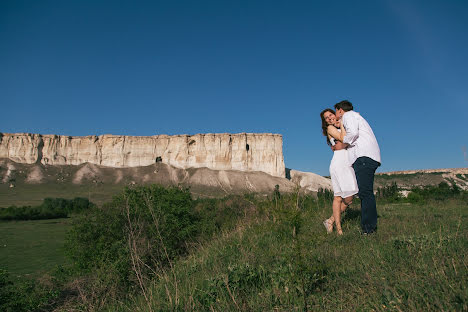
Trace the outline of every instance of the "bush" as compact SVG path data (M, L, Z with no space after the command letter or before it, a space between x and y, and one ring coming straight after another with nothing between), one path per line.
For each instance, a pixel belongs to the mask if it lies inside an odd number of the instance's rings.
M7 311L8 307L6 304L10 302L13 296L13 292L11 288L12 283L9 279L9 277L6 271L2 269L0 269L0 307L2 311Z
M468 192L461 190L454 182L451 186L444 181L437 185L429 185L418 187L413 187L406 198L402 197L398 186L394 181L392 184L382 187L377 188L376 199L387 202L407 202L415 204L424 203L431 200L440 201L451 199L462 199L468 197Z
M442 182L436 186L430 185L422 187L418 187L412 188L408 196L408 200L413 203L422 201L427 200L432 200L441 201L449 199L457 198L466 196L468 192L461 190L456 184L452 184L450 187L446 182Z
M76 220L67 238L66 246L68 254L73 261L78 274L89 278L88 282L83 286L88 293L101 294L105 296L117 297L125 294L136 287L140 287L155 274L169 265L177 257L187 253L187 243L195 237L198 218L194 211L194 203L188 190L175 187L166 188L156 185L142 187L127 188L110 203L105 205L101 208L93 208Z
M18 280L14 282L11 279L7 271L0 269L0 311L8 312L37 311L46 311L50 310L50 303L57 299L59 297L60 291L37 282L30 280Z
M402 198L401 194L399 192L399 188L396 182L394 182L389 185L377 188L376 198L380 200L384 200L390 202L395 202L401 200Z
M198 220L197 229L197 234L200 239L211 239L214 233L218 233L224 230L229 230L236 226L238 221L243 217L249 219L258 217L260 213L256 206L258 200L251 194L242 196L240 195L230 195L223 198L210 198L198 199L194 201L194 209Z
M410 192L407 197L407 201L414 204L420 203L424 202L424 200L423 196L416 192Z
M61 198L45 198L42 204L34 207L28 206L19 207L13 206L7 207L9 208L0 209L0 220L4 220L8 221L13 220L31 220L50 219L67 217L71 213L77 213L87 209L94 205L86 198L77 198L79 197L69 200Z

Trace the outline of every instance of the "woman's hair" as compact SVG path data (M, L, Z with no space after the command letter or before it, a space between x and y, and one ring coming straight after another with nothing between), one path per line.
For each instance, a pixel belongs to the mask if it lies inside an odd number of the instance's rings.
M328 124L325 120L324 116L325 112L329 112L335 115L336 115L335 111L329 108L325 109L320 113L320 115L322 122L322 130L323 134L326 138L327 140L327 144L330 145L331 145L331 143L329 139L328 134L327 127L328 129Z

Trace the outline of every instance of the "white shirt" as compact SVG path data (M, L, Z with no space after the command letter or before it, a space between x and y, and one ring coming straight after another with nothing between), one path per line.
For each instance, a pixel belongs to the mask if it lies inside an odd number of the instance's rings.
M353 164L357 158L365 156L370 158L380 163L381 163L380 149L374 134L371 128L367 122L360 114L353 111L347 111L342 117L342 122L346 132L343 142L350 145L347 150L350 163Z

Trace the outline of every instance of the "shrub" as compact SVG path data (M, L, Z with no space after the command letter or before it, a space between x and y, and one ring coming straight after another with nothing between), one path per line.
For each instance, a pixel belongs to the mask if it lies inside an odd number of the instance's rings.
M423 196L416 192L410 192L407 197L407 201L409 201L411 203L415 204L424 202L424 200Z
M50 310L51 304L53 302L59 297L60 291L49 285L43 285L42 283L31 280L20 280L12 281L7 271L0 269L0 311L8 312L37 311L46 311Z
M255 218L260 215L259 209L257 209L257 204L258 200L251 194L242 196L240 195L230 195L223 198L210 198L198 199L194 201L194 209L198 220L197 227L197 234L200 239L210 239L214 234L222 231L231 229L236 226L238 221L243 217L247 219Z
M79 197L70 200L61 198L45 198L42 204L34 207L30 206L25 206L21 207L11 206L4 209L0 209L0 220L29 220L50 219L67 217L71 213L77 213L87 209L94 205L86 198L77 198Z
M14 294L11 288L12 283L9 279L8 273L4 270L0 268L0 307L2 311L7 311L8 308L7 303L10 303L12 298Z
M281 194L279 190L279 185L277 185L279 184L275 185L275 190L274 188L273 197L275 201L276 199L276 201L280 199L281 198Z
M142 287L151 276L171 264L172 259L187 253L187 241L195 237L198 218L193 209L194 203L188 190L175 187L166 188L156 185L142 187L127 188L110 203L90 210L76 220L67 238L66 247L68 255L72 259L78 274L88 276L89 282L82 285L89 294L100 294L113 297L122 295L136 287Z
M401 200L402 196L399 192L399 188L396 182L392 182L391 184L386 186L380 187L377 189L376 198L382 200L393 202Z
M412 188L408 196L408 200L411 202L415 202L423 200L432 200L441 201L454 198L466 196L467 192L460 189L456 184L452 184L450 187L446 182L442 182L436 186L430 185L422 187L418 187Z

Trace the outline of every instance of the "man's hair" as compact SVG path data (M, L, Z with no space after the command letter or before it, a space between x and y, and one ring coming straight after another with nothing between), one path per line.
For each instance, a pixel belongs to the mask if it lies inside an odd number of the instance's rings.
M337 110L342 109L346 112L353 110L353 106L352 103L347 100L344 100L334 105L336 111Z

